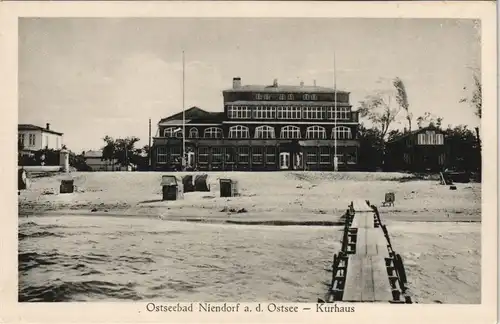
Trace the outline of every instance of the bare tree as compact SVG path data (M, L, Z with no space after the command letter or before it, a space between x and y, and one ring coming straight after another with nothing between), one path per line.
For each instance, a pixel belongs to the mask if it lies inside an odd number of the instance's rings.
M374 94L366 97L365 100L361 101L358 110L361 118L367 118L371 123L373 128L377 129L377 130L382 148L382 155L385 155L385 143L388 132L391 125L395 120L401 109L399 106L394 104L393 96L393 92L389 91L379 91ZM382 164L384 164L384 157L382 160Z
M409 103L407 94L405 86L403 81L398 77L397 77L393 80L393 84L397 91L396 100L400 108L405 110L409 128L409 132L411 132L412 128L412 115L409 110Z
M384 94L380 92L376 94L368 96L361 102L358 110L361 118L366 118L370 121L374 128L377 128L380 132L381 139L384 140L392 123L396 120L396 118L400 111L399 106L394 106L392 96L389 94Z
M473 88L471 96L460 99L460 103L467 103L472 106L475 110L475 113L480 119L482 115L482 84L479 75L479 71L475 69L474 70L473 76L474 82L474 88ZM468 91L467 87L466 85L463 89L466 91Z
M473 72L474 87L471 96L460 99L459 103L466 103L473 107L475 111L476 116L478 116L481 120L482 114L482 85L480 77L479 78L480 73L479 69L472 68ZM481 139L480 134L479 127L475 128L478 144L479 152L481 152ZM463 89L468 92L467 86L466 85Z

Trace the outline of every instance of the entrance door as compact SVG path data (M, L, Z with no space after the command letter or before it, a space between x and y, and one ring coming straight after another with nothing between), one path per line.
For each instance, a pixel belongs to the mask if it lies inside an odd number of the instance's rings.
M195 153L193 152L188 152L187 157L187 167L193 168L195 165Z
M281 152L279 156L280 156L280 169L289 169L290 167L290 153L288 152Z

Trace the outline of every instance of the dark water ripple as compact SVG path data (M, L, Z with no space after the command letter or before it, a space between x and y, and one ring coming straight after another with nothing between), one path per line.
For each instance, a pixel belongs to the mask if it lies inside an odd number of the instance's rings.
M183 280L185 261L184 250L199 243L187 242L184 246L179 236L186 233L162 221L140 220L125 221L114 218L98 218L58 216L56 217L41 217L19 218L18 236L19 240L18 266L19 276L18 301L23 302L54 302L108 300L138 300L146 298L161 298L178 296L179 291L192 292L202 285L195 280Z
M278 273L267 269L281 269L280 259L291 260L287 271L298 272L297 258L301 258L300 253L305 254L302 258L323 260L331 257L328 250L324 257L316 252L312 257L309 250L287 248L300 245L299 241L310 240L310 234L299 236L301 232L287 229L250 227L235 225L217 225L167 221L143 218L90 217L66 216L20 217L18 229L19 244L18 249L18 301L23 302L67 302L71 301L170 300L182 301L199 300L221 301L230 298L255 298L255 291L266 291L283 291L283 285L297 287L277 278ZM281 244L293 254L289 257L272 253ZM311 231L322 237L329 228L318 228ZM282 293L285 299L296 300L292 294ZM310 266L305 272L318 267Z

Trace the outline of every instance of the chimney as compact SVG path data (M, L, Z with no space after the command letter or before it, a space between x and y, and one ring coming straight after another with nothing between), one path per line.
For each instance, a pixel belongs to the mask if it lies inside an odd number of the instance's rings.
M300 83L301 88L302 87L304 86L304 82L302 80Z
M241 78L239 77L234 77L233 80L233 89L236 89L241 87Z
M273 83L273 87L277 87L278 85L278 80L276 79L274 79Z
M49 130L50 130L50 123L46 123L46 129Z
M313 81L314 86L316 86L316 80Z

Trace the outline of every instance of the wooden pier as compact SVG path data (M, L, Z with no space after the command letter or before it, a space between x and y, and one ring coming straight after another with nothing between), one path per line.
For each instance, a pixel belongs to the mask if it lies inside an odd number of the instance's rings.
M342 242L342 250L333 256L332 281L325 300L319 298L318 302L362 302L395 303L411 303L411 299L406 293L406 276L401 257L393 251L387 229L382 223L377 208L366 201L354 201L349 207L345 215L344 235Z

